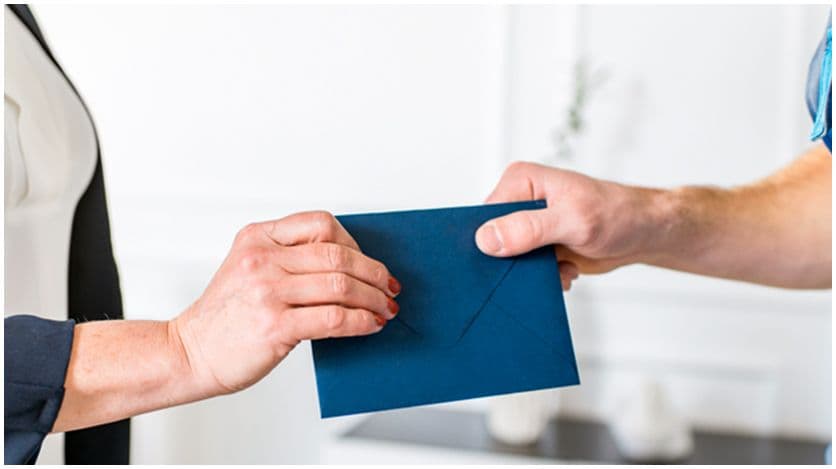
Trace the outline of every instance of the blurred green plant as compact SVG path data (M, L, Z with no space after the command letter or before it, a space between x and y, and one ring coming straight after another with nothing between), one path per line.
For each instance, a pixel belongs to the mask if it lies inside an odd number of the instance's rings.
M572 98L559 127L554 130L554 141L556 150L553 157L556 161L573 159L578 140L585 130L587 123L585 114L593 93L605 83L608 77L607 71L602 67L591 67L585 59L580 59L574 64L571 94Z

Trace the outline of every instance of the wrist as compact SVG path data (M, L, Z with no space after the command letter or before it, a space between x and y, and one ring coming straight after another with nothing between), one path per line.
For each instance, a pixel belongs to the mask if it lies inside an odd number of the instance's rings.
M225 393L215 385L216 381L211 376L207 376L206 367L201 366L199 346L190 332L188 324L188 311L175 318L167 321L168 349L179 375L182 388L185 390L185 403L208 398L223 394Z
M714 243L717 231L716 208L728 199L729 192L719 188L695 186L685 186L677 188L659 191L653 195L649 208L652 230L641 262L663 267L678 268L683 259L699 257Z
M635 221L641 225L639 232L643 233L635 254L635 262L654 265L662 263L665 258L676 253L676 241L677 233L683 223L683 216L685 204L681 191L657 189L635 188L641 201L639 215Z
M64 399L52 431L68 431L118 420L146 412L197 400L201 397L196 393L189 367L177 343L169 322L161 321L96 321L75 326L73 343L64 384Z
M199 394L199 390L198 381L189 354L182 337L180 327L176 318L165 322L166 335L167 353L170 357L170 361L174 370L174 374L179 377L183 389L189 390L189 394ZM197 397L191 400L200 399Z

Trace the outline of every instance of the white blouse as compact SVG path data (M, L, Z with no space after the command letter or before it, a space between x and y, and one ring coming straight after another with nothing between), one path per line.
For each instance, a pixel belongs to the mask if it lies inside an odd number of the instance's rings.
M5 200L5 315L26 313L54 319L67 319L69 249L75 208L90 182L97 162L97 141L92 123L82 103L65 78L23 23L5 7Z

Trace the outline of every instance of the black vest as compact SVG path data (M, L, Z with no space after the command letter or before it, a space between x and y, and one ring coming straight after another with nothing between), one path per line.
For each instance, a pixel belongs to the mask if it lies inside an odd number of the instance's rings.
M100 151L94 174L89 185L79 201L74 214L69 257L68 284L68 316L77 322L122 318L122 305L118 274L112 251ZM97 427L65 433L65 464L129 464L129 452L130 420L125 420ZM59 70L64 73L48 47L31 11L26 5L7 5L11 10L27 27Z

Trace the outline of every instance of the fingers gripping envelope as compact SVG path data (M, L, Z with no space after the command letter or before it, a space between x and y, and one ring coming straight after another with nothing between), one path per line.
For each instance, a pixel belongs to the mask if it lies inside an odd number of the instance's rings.
M483 222L516 211L546 208L544 200L468 207L339 216L339 221L355 239L365 254L384 263L402 285L399 314L378 333L360 337L317 340L312 344L321 416L328 417L578 384L579 378L554 250L549 246L512 258L495 258L482 254L475 245L474 234Z

